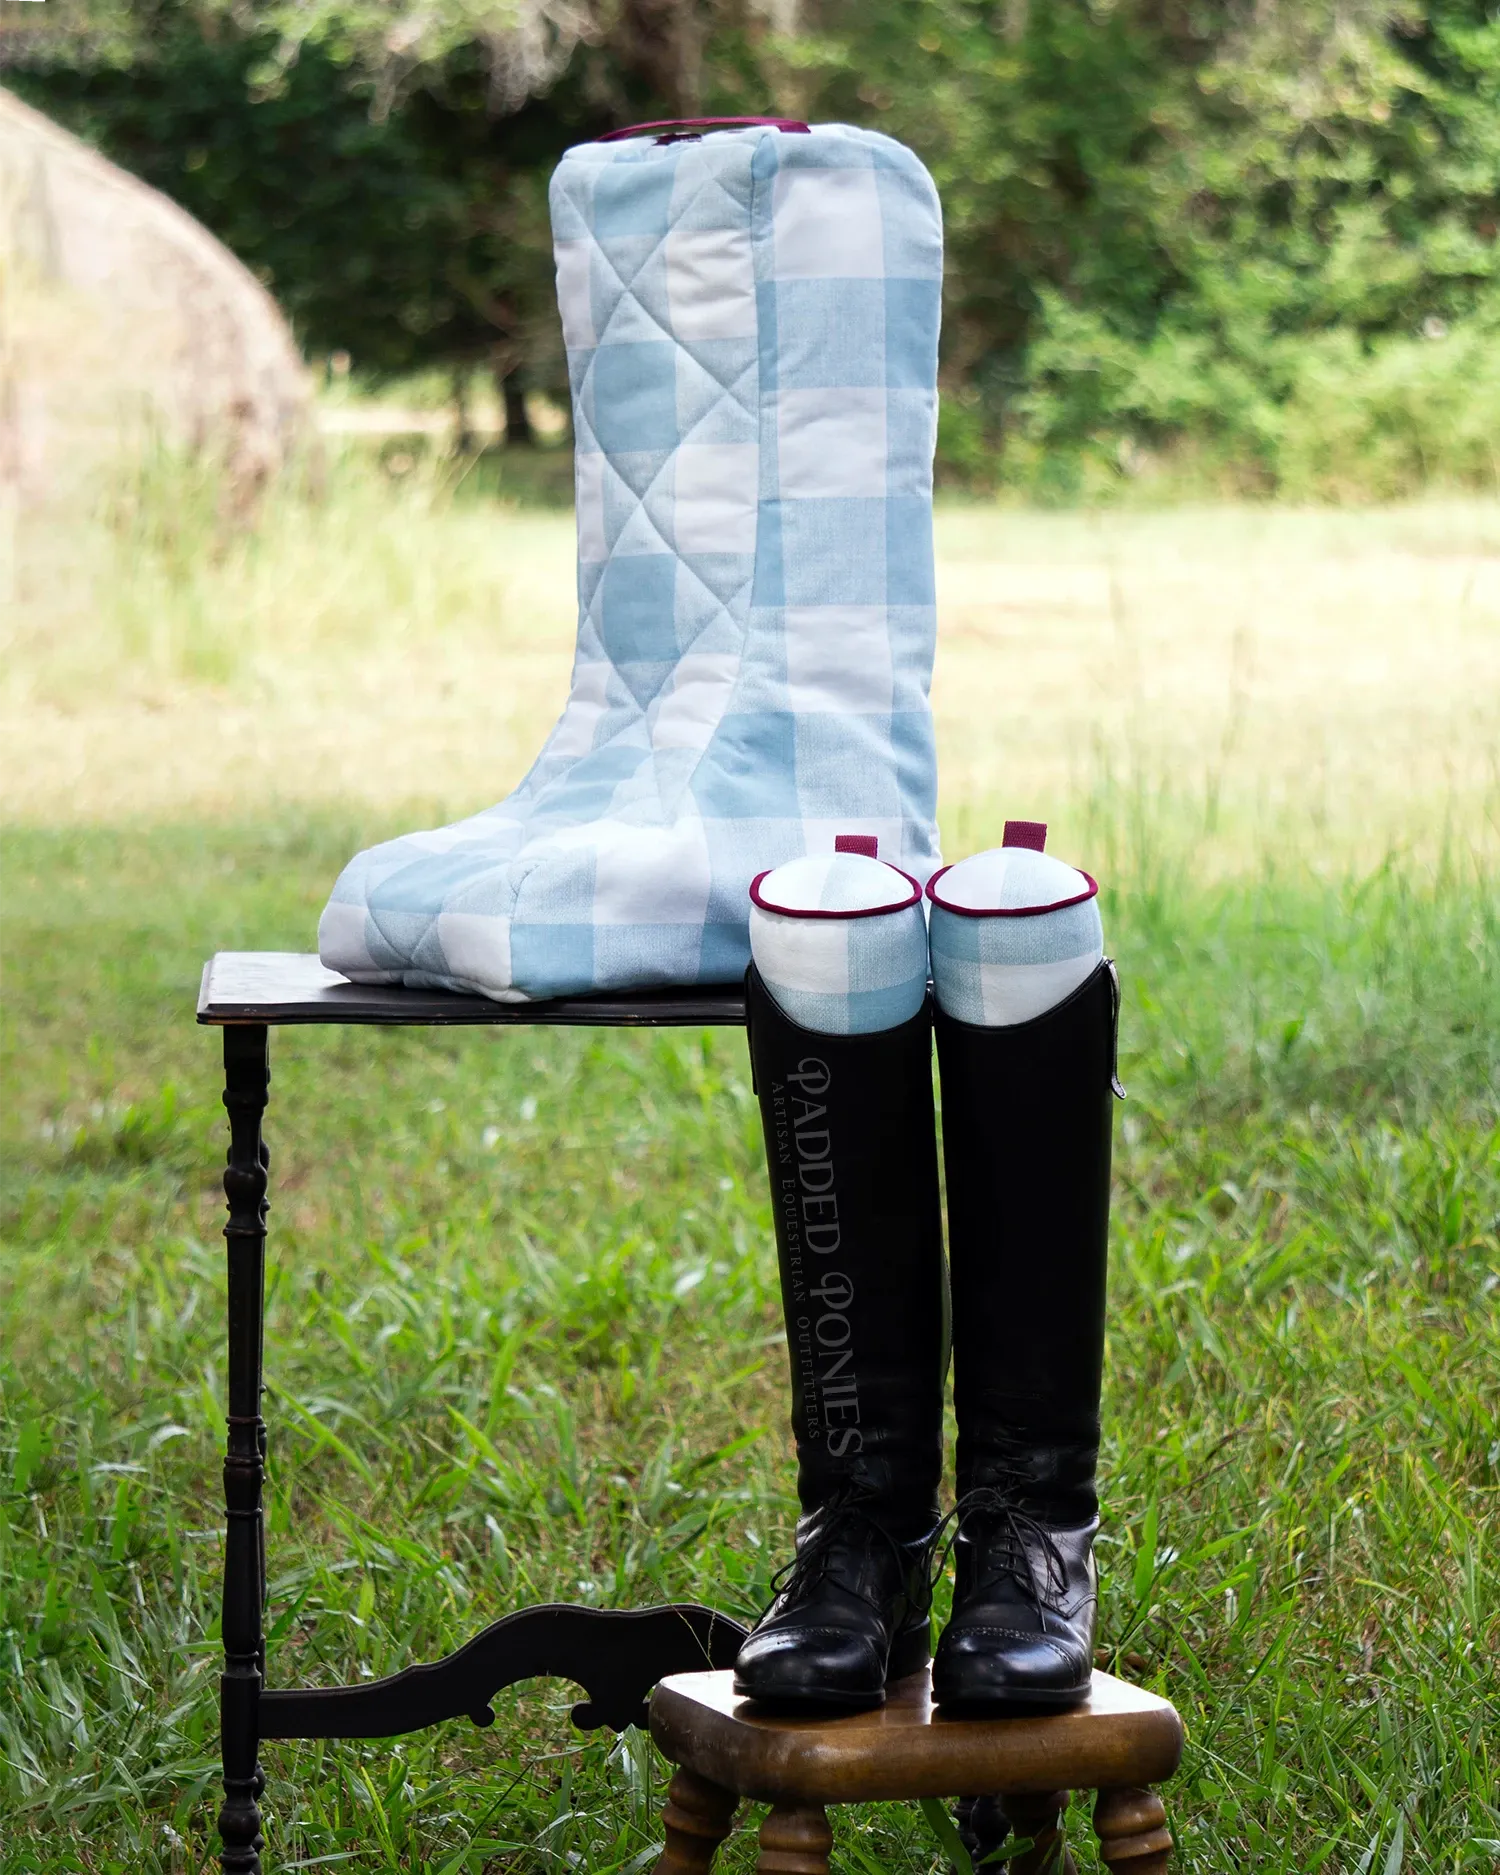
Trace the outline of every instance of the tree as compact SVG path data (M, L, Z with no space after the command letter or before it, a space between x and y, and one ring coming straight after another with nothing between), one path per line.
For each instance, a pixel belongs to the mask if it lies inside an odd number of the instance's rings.
M490 365L516 409L518 371L561 392L544 182L566 144L624 122L660 116L761 111L872 124L910 143L934 170L948 223L940 454L966 473L1076 486L1090 464L1108 477L1140 452L1170 452L1184 441L1270 487L1328 413L1370 396L1369 424L1408 426L1433 385L1454 405L1480 337L1500 323L1500 28L1483 0L1308 0L1282 8L1229 0L431 0L49 0L47 28L28 24L8 65L17 87L183 202L268 277L311 346L345 346L369 369ZM1431 426L1405 448L1412 462L1445 450ZM1453 331L1451 384L1432 344ZM1466 463L1493 460L1476 440Z
M450 5L412 13L371 0L305 5L198 6L186 0L137 0L127 7L66 0L44 30L9 36L2 51L6 79L20 93L175 199L220 236L274 290L310 351L347 350L364 371L393 376L430 366L494 373L514 435L527 433L523 383L566 397L566 370L556 326L545 182L566 147L628 120L696 109L700 71L698 10L680 0L634 0L610 9L546 0L476 11Z

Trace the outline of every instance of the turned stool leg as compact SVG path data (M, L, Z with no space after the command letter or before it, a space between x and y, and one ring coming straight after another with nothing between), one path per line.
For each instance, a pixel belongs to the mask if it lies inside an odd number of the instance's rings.
M1049 1793L1012 1793L1000 1799L1007 1819L1016 1836L1032 1839L1032 1847L1012 1857L1007 1864L1008 1875L1076 1875L1076 1866L1067 1850L1060 1819L1068 1800L1067 1790Z
M680 1766L672 1777L663 1816L666 1835L664 1852L655 1865L655 1875L708 1875L717 1848L728 1835L739 1799L735 1793L713 1784Z
M832 1836L823 1808L816 1806L798 1806L777 1804L766 1816L759 1833L759 1853L756 1865L757 1875L828 1875Z
M955 1807L955 1820L960 1838L975 1868L999 1851L1011 1835L1010 1823L1002 1807L1001 1800L993 1795L961 1798ZM985 1875L1004 1875L1003 1867L992 1864Z
M1131 1787L1099 1791L1093 1819L1100 1844L1101 1858L1107 1868L1128 1875L1166 1875L1172 1839L1165 1826L1165 1809L1158 1795L1152 1790Z

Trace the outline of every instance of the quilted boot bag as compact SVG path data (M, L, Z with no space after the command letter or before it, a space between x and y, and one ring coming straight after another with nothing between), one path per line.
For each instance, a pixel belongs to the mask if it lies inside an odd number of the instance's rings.
M1061 1708L1083 1700L1091 1683L1097 1582L1091 1548L1098 1525L1096 1477L1105 1317L1106 1260L1118 994L1113 966L1104 959L1094 880L1043 853L1044 826L1010 822L1005 846L943 870L929 884L954 1324L954 1395L958 1429L954 1604L934 1660L933 1693L942 1706L996 1710Z
M942 1394L945 1364L945 1292L934 1124L926 934L917 882L874 858L874 840L838 842L846 850L792 862L755 881L747 998L751 1058L764 1124L790 1361L800 1509L794 1557L779 1576L777 1596L738 1655L735 1683L740 1694L783 1706L851 1708L881 1704L887 1683L923 1668L929 1656L929 1562L942 1460Z
M867 129L762 125L660 141L644 136L586 144L567 153L550 186L559 298L572 389L578 547L578 641L568 704L530 771L503 801L444 828L403 836L357 855L337 881L319 928L323 962L357 981L445 987L514 1002L599 990L738 982L748 965L748 884L761 871L806 854L828 854L842 829L878 839L882 854L924 882L937 864L935 763L928 694L934 639L931 485L942 246L937 194L920 162L898 143Z

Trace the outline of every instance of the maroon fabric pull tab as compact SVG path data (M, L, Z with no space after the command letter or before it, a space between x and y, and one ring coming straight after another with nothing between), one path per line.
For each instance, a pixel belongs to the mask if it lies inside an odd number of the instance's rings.
M697 135L704 131L718 128L771 127L787 133L810 134L810 126L803 121L763 116L711 117L680 120L662 120L638 124L610 131L597 138L597 142L613 142L634 136L659 133L658 142L668 142Z
M1005 847L1024 848L1041 852L1045 850L1047 823L1019 820L1006 820L1001 844Z
M852 853L874 859L878 857L878 838L872 835L852 834L841 834L835 837L834 847L835 853Z

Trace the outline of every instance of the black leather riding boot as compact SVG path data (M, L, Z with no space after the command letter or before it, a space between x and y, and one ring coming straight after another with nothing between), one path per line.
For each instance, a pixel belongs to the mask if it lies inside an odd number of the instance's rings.
M1043 1709L1082 1701L1090 1685L1097 1609L1092 1544L1098 1524L1095 1476L1099 1436L1118 984L1107 961L1067 1000L1033 1020L1010 1027L979 1028L937 1012L953 1310L958 1502L953 1615L936 1649L933 1696L944 1706Z
M734 1686L742 1696L794 1705L853 1708L881 1704L886 1683L922 1669L929 1657L929 1562L942 1462L942 1396L945 1360L945 1295L932 1086L930 1006L894 1030L839 1037L804 1029L785 1017L752 967L747 982L749 1042L765 1132L790 1360L800 1505L795 1552L776 1597L737 1657Z

